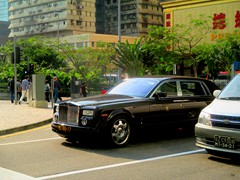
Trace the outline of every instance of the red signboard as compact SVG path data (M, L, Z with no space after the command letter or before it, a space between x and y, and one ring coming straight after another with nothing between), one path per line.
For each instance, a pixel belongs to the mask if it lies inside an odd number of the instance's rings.
M224 29L226 27L226 23L225 19L226 17L225 13L222 13L218 14L214 14L213 21L213 29Z

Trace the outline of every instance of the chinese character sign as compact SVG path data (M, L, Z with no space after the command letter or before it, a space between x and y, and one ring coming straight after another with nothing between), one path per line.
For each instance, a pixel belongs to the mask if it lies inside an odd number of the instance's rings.
M240 27L240 11L236 11L235 20L235 28L236 28Z
M213 29L224 29L226 27L226 23L225 18L226 17L225 13L222 13L218 14L214 14L213 21Z
M166 21L165 27L171 27L171 15L172 14L168 13L165 15L165 23Z

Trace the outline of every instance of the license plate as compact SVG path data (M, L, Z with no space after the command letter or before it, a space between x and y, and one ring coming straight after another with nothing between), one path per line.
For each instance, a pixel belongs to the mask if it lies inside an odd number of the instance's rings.
M221 136L214 136L214 138L215 146L218 147L232 149L236 148L235 147L235 139L231 137Z
M61 126L63 125L58 125L58 130L66 132L70 132L71 131L71 127Z

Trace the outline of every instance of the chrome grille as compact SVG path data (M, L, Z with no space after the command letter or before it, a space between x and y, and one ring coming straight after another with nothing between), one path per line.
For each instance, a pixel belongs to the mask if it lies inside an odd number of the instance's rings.
M59 121L61 122L65 122L70 124L74 124L77 125L79 120L79 107L77 106L59 106Z
M212 126L219 127L231 128L240 129L240 116L235 116L219 115L211 115L211 118Z

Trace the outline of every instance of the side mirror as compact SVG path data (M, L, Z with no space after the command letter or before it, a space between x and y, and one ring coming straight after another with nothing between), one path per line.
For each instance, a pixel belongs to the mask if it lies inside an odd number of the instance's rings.
M156 97L155 95L156 99L164 98L162 97L167 97L167 93L165 92L160 92L156 93Z
M214 98L215 97L218 97L221 92L221 90L215 90L213 93Z

